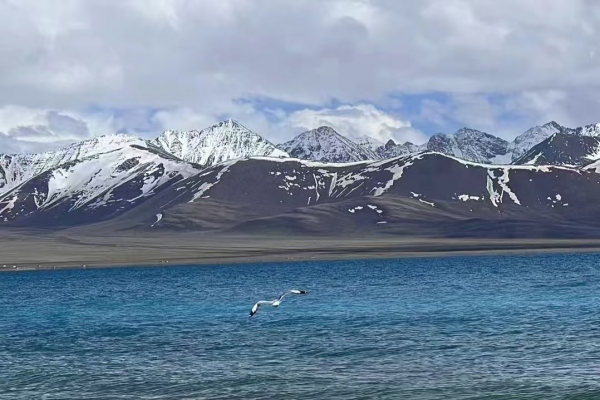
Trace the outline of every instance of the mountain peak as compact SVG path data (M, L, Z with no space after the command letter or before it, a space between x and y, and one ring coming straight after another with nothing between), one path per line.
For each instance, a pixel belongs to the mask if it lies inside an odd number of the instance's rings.
M340 134L332 128L328 126L321 126L321 127L308 131L302 133L291 140L279 146L293 157L303 159L315 161L334 162L351 162L378 159L377 154L373 151L356 143Z
M317 128L307 132L313 132L321 134L338 135L340 135L336 130L329 126L321 126Z
M433 135L427 143L427 150L442 153L466 160L481 163L491 163L495 161L506 154L508 142L500 138L484 132L465 127L452 134L445 134L441 133Z
M557 133L562 132L566 129L554 121L551 121L541 126L536 126L529 129L514 139L507 147L507 152L511 154L511 161L515 162L526 154L531 148L544 141L548 138Z
M244 126L236 120L230 118L225 120L224 120L215 124L208 128L203 129L203 131L207 131L213 129L220 128L241 129L251 131L246 127Z
M227 160L253 156L284 157L288 156L269 141L232 119L228 119L200 131L167 131L151 142L153 145L157 146L179 158L186 161L206 166L211 166Z
M520 158L514 161L514 164L549 165L556 165L576 167L582 167L600 158L600 137L594 136L576 135L560 132L556 132L532 148Z
M563 128L561 125L556 122L556 121L553 120L543 125L542 127L547 128L554 128L559 129L559 130Z
M476 135L481 136L496 137L488 133L474 129L466 127L463 127L455 132L453 135L457 136L464 135Z

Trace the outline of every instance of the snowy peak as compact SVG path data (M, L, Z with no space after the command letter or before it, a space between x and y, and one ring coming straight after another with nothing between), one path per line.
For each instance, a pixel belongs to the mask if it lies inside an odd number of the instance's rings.
M320 126L322 127L302 133L293 139L280 145L289 155L293 157L307 160L329 162L352 162L377 159L379 158L375 152L352 141L336 132L333 128L326 126Z
M598 124L592 124L581 127L580 127L573 129L568 129L572 132L566 132L564 133L569 133L581 136L600 136L600 123L596 123Z
M426 145L416 145L410 142L406 142L402 144L396 144L391 138L385 145L378 148L377 151L378 156L382 159L387 159L419 152L426 150Z
M507 153L510 153L511 161L514 162L525 155L533 147L544 141L551 136L559 132L564 132L566 128L553 121L552 121L541 126L536 126L528 130L515 138L508 146Z
M560 133L556 133L532 148L524 155L515 161L514 164L543 165L553 165L579 167L589 164L596 160L600 159L600 137L596 136L583 136Z
M150 143L185 161L206 166L211 166L227 160L253 156L276 157L288 157L286 153L261 136L253 132L236 121L230 119L199 131L184 131L168 130Z
M99 152L82 157L82 153L67 162L60 163L23 181L18 185L0 196L0 221L11 222L18 220L35 220L37 225L73 225L101 220L123 212L137 205L178 181L199 172L197 168L158 151L154 148L136 145L125 146L117 149Z
M373 151L377 151L377 149L385 145L380 141L372 137L368 136L360 136L352 139L357 144L365 148L366 149Z
M53 151L35 154L0 155L0 194L5 192L19 185L23 182L35 176L65 163L72 162L96 156L134 145L142 147L146 147L146 142L139 138L125 134L110 134L79 142L63 148Z
M445 134L441 133L433 135L427 143L427 150L445 154L469 161L481 163L490 163L495 159L505 155L507 151L508 142L502 139L487 133L467 128L463 128L452 134Z

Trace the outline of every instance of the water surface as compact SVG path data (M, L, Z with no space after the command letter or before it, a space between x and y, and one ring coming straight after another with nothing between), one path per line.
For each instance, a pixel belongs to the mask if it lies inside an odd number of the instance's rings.
M0 274L0 399L350 399L600 399L600 255L563 255L447 258L185 267L98 269L11 273ZM282 290L294 287L310 289L310 295L286 298L279 309L261 309L254 318L248 318L249 309L256 300L276 297Z

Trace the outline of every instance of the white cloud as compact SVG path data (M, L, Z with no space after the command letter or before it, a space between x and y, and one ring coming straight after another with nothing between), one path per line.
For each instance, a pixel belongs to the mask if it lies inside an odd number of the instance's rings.
M453 120L478 129L501 132L528 128L527 124L553 119L572 126L599 121L600 64L595 55L600 49L600 4L586 0L327 0L297 0L293 1L249 0L24 0L0 2L0 110L14 109L14 115L1 114L0 131L7 133L12 126L44 125L44 112L53 109L86 121L90 135L112 129L123 129L144 134L164 126L185 129L218 121L222 115L230 115L274 140L287 138L279 117L237 104L238 99L265 98L323 108L334 99L342 104L384 104L389 94L443 92L455 100L451 106L433 101L423 108L420 117L434 123ZM364 115L357 125L384 135L422 140L409 126L380 128ZM504 107L520 107L514 112L522 116L520 128L504 122ZM125 111L125 116L110 112L91 115L61 110L85 110L92 106ZM509 102L499 105L488 100L488 93L511 97ZM40 118L22 116L15 107L39 111ZM141 110L145 123L135 110L164 109L154 118ZM39 130L26 133L30 137L43 134Z
M535 94L531 93L526 96L522 94L516 95L501 96L492 100L489 95L477 94L459 94L452 96L445 101L426 99L421 102L420 114L415 119L438 126L441 132L443 127L452 126L456 128L463 127L480 130L510 140L532 126L548 122L553 119L548 117L547 107L551 104L556 104L550 93L542 94ZM572 126L566 122L571 122L557 117L559 122ZM445 133L451 133L449 128ZM559 110L555 106L554 111Z
M353 106L346 105L331 109L312 110L308 109L294 112L286 118L282 125L291 127L294 131L314 129L324 125L330 126L341 134L350 138L355 138L366 135L374 138L384 143L391 139L399 143L407 141L415 143L422 143L426 141L426 135L411 127L410 122L401 120L368 104L360 104Z
M161 127L173 130L182 130L186 131L193 130L198 130L211 125L218 121L212 116L204 114L190 108L181 108L177 109L160 111L154 115L153 119L160 124Z

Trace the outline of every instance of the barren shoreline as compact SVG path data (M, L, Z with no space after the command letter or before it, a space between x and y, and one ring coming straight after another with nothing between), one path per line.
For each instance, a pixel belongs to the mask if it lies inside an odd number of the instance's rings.
M547 239L450 239L373 236L365 237L280 237L230 236L195 234L184 234L156 235L143 237L131 236L107 236L73 237L55 234L40 235L1 232L0 237L0 272L65 269L70 268L95 268L139 266L196 265L333 260L342 260L481 255L525 254L580 252L600 252L600 240Z

